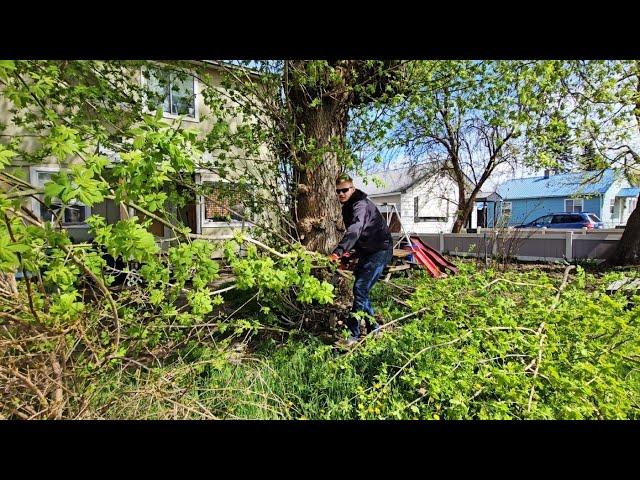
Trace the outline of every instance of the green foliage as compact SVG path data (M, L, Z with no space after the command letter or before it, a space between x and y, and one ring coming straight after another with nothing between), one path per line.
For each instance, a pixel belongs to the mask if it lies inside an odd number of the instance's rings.
M105 220L101 217L95 215L87 219L87 223L89 224L97 242L106 247L108 253L114 257L121 257L127 260L134 260L140 262L150 261L159 250L155 242L153 235L142 225L138 223L137 217L118 221L117 223L106 225Z
M344 355L312 338L303 339L292 336L283 344L267 340L242 361L233 354L196 347L174 365L158 368L151 374L136 377L136 384L148 382L157 375L171 376L194 405L188 417L199 418L209 415L219 418L294 419L638 419L640 415L640 377L638 373L640 313L638 296L629 299L619 294L608 296L604 288L621 273L610 273L599 278L578 269L556 302L557 291L562 279L539 271L498 273L490 269L479 271L471 264L461 264L459 275L437 281L425 275L414 278L415 292L409 300L413 312L419 312L412 320ZM168 418L175 407L168 399L152 404L142 397L119 396L108 416L125 419L133 407L153 418ZM242 319L227 329L251 330L251 319ZM390 293L376 286L376 301L384 304ZM119 383L112 395L129 384Z
M296 299L303 304L311 304L314 300L321 304L333 303L333 285L326 281L322 281L311 274L311 269L317 257L299 245L293 250L280 259L276 261L268 257L259 257L257 249L254 245L248 245L246 258L238 258L236 252L240 246L236 240L226 243L224 250L225 258L232 268L236 278L236 285L240 290L257 289L259 294L264 297L266 302L272 302L272 307L277 307L280 303L280 294L290 288L297 292Z
M15 375L8 400L0 399L1 415L54 418L58 383L54 358L63 361L64 417L88 411L107 417L163 416L176 406L175 391L192 406L179 415L196 417L210 412L228 418L638 418L638 300L604 294L601 282L579 268L555 306L557 280L539 272L504 275L464 267L458 276L438 281L418 276L418 289L408 302L417 314L412 322L341 357L314 339L303 339L281 328L309 312L327 310L335 295L324 261L287 237L290 232L265 230L257 214L287 223L292 217L298 173L310 173L329 156L338 156L341 167L358 165L358 145L379 145L397 120L377 113L377 107L390 106L402 112L401 121L424 121L427 127L438 126L439 102L447 102L448 119L461 119L467 129L478 129L478 120L493 133L511 132L515 140L534 131L543 162L550 162L571 127L553 107L564 62L410 62L423 88L398 92L388 61L351 61L268 62L258 78L230 69L221 81L230 88L224 94L202 74L203 131L197 132L142 108L150 92L137 82L137 70L146 62L48 61L0 61L0 79L11 125L0 125L6 139L0 146L0 173L4 195L0 199L0 271L25 273L17 291L0 304L2 376L18 370L39 384L34 388ZM240 197L255 222L250 231L269 244L259 248L239 236L222 246L195 238L181 220L182 208L208 192L193 179L204 170L216 175L224 186L218 194L226 201ZM79 245L59 221L40 223L30 210L32 192L46 206L92 205L95 213L110 206L125 212L132 209L145 217L126 218L109 225L97 214L87 219L92 240ZM355 101L348 113L354 135L342 139L342 133L318 140L296 120L300 106L322 112L331 102L325 92L338 92ZM628 71L593 63L598 86L591 96L602 104L621 97L629 107L634 97L604 70L622 77ZM28 175L8 167L18 161L24 166L47 164L61 167L41 191L28 183ZM233 341L263 338L281 334L280 342L263 341L248 362L229 348ZM608 110L601 105L586 113L589 132L600 134ZM284 66L291 69L286 81L307 94L297 106L284 92ZM149 228L154 217L174 236L160 247ZM235 275L235 290L212 286L224 267ZM381 312L400 312L390 293L379 288ZM107 265L105 253L125 262L122 273ZM177 62L167 68L185 73L198 68ZM504 135L496 145L508 151ZM221 246L223 260L212 259ZM262 159L266 147L274 159ZM43 402L37 391L53 398Z
M13 271L19 264L18 253L25 253L31 250L31 246L24 244L12 242L8 232L4 230L0 230L0 271L9 272Z
M53 318L59 321L65 322L69 322L77 319L78 315L84 310L85 306L83 302L76 301L79 296L78 292L72 291L73 292L63 293L56 297L55 301L50 310L50 312Z
M5 166L10 164L12 158L17 157L17 153L0 144L0 170L4 169Z
M72 166L72 172L70 175L65 171L52 175L51 180L45 184L45 204L50 205L53 198L61 199L64 204L68 204L75 200L77 200L90 207L96 203L100 202L104 199L103 192L108 186L104 181L93 179L94 172L81 166Z

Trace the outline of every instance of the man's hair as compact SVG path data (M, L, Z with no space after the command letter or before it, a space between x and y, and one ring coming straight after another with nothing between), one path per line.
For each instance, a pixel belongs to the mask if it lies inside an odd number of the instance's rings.
M336 185L342 183L346 182L350 182L353 183L353 180L348 174L344 173L342 174L340 174L336 179Z

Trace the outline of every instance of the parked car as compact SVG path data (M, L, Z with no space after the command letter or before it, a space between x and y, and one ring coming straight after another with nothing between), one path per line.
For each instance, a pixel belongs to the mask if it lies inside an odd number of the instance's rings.
M590 229L604 229L604 224L595 213L585 212L559 212L540 217L528 223L517 225L516 228L547 228L570 229L574 228L579 229L585 228Z

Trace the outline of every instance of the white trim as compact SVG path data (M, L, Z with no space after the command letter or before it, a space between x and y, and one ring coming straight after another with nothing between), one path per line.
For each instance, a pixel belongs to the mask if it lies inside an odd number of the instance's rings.
M231 220L230 222L218 221L214 222L210 221L203 223L202 228L233 228L242 227L243 222L238 220ZM244 226L247 227L251 226L248 221L244 221Z
M187 115L177 115L165 112L163 106L163 118L174 120L181 119L188 122L195 123L199 123L200 121L198 103L200 92L199 81L195 75L191 75L193 80L194 112L194 118ZM147 80L144 76L143 71L144 67L140 67L140 82L141 86L146 87ZM147 102L145 97L142 102L142 112L149 114L154 114L147 107Z
M619 208L616 216L616 211L615 207L617 202L617 197L612 197L610 198L609 211L610 217L612 222L615 220L619 220L621 216L620 213L621 213Z
M370 198L374 198L387 196L394 195L401 195L404 193L400 191L394 191L392 192L386 193L368 194L366 195Z
M40 173L57 173L63 170L68 171L67 167L63 169L58 165L36 165L29 168L30 183L39 188L44 186L39 184L38 175ZM31 211L42 221L43 220L40 215L40 203L34 198L30 198ZM86 222L78 223L68 223L63 221L61 224L63 228L67 229L82 228L89 228L89 226ZM85 209L85 219L91 216L91 207L88 206L78 201L77 204L83 206ZM45 194L41 194L43 198Z
M201 207L200 196L197 196L195 203L196 219L196 234L202 234L202 222L201 217L202 211L201 213L202 208ZM195 184L201 184L201 173L195 173L194 178Z

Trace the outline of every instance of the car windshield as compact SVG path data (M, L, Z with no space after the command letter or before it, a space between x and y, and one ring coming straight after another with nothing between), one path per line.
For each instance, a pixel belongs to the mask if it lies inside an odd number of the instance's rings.
M601 221L597 215L593 214L588 214L589 218L594 222L601 222Z

